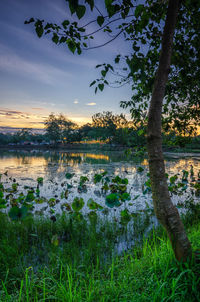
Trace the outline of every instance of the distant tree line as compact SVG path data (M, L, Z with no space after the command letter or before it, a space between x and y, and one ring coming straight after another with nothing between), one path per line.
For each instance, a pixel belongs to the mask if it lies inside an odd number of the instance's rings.
M56 115L51 113L44 123L45 128L43 134L34 133L33 129L24 128L13 134L6 134L0 133L0 145L17 144L48 144L56 146L60 144L64 145L77 142L84 142L86 143L90 141L103 142L109 144L113 144L131 147L140 147L145 145L146 126L145 123L141 124L136 123L133 121L128 121L124 114L114 114L108 110L107 112L97 113L92 116L92 122L79 127L78 125L67 118L62 114ZM200 136L183 133L174 128L168 128L163 134L163 144L167 147L184 147L189 144L195 148L199 148L200 140Z

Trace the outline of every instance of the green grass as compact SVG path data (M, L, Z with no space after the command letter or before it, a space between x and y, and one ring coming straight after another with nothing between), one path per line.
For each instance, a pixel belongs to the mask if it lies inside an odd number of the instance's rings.
M3 214L0 219L0 301L74 301L122 301L126 302L131 301L175 301L179 302L200 301L200 278L199 274L200 268L198 264L187 264L183 266L176 263L170 244L162 230L152 231L148 238L144 239L142 244L119 256L113 253L116 237L120 235L118 227L107 222L98 229L84 221L72 223L63 216L54 223L46 219L28 219L22 222L10 222ZM189 236L194 250L200 248L200 224L189 228Z

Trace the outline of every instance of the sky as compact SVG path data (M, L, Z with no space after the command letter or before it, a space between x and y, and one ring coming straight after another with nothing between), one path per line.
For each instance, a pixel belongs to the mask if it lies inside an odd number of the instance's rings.
M127 85L120 88L114 88L106 87L103 92L98 92L96 95L93 87L89 87L90 83L100 76L98 69L94 66L105 62L112 63L115 56L120 53L124 55L128 54L127 49L127 43L124 42L122 37L112 43L102 48L84 51L82 55L72 54L66 46L53 44L47 36L38 39L32 25L25 25L24 21L32 17L44 19L50 22L60 22L71 17L67 4L65 0L0 0L0 25L1 29L0 34L0 127L10 127L43 128L44 121L50 113L58 114L61 113L67 117L80 125L91 121L91 116L97 112L110 111L114 113L126 113L128 117L128 111L124 111L119 105L120 101L130 100L131 96L131 86ZM94 42L94 45L100 44L109 38L101 33ZM97 28L98 25L92 24L91 31ZM90 14L86 16L87 21L91 18ZM102 6L102 0L98 1Z

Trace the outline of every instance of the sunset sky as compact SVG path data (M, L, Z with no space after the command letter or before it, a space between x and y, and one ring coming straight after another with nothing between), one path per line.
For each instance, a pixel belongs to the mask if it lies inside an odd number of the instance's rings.
M127 113L119 107L119 101L129 100L131 96L131 86L126 85L125 87L115 89L107 87L103 92L95 95L93 86L90 89L89 85L93 80L99 77L99 72L95 67L98 63L111 62L117 53L128 54L127 49L127 43L123 43L123 37L103 48L85 51L81 56L73 55L66 47L53 44L48 37L39 39L36 35L32 25L24 25L24 21L32 17L44 18L47 21L60 22L71 17L65 0L0 0L0 23L1 27L0 38L0 127L16 127L43 128L43 122L51 112L65 114L67 117L80 124L88 122L94 113L105 111L111 111L114 113ZM109 38L102 33L94 42L96 45ZM92 30L95 28L93 24Z

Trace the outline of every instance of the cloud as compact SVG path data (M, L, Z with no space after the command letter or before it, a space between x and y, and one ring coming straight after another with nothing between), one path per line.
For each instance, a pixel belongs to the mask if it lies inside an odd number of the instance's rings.
M78 104L79 103L77 98L76 100L75 98L74 103L74 104Z
M95 106L97 104L95 102L91 102L86 104L88 106Z
M66 72L60 69L48 64L38 63L29 61L24 59L19 56L14 54L14 52L10 51L10 49L6 47L3 47L3 50L1 47L0 54L0 69L2 69L12 73L16 73L25 76L30 76L30 77L43 82L46 84L50 84L50 85L54 84L56 79L62 78L63 79L67 77L71 77L71 73Z
M34 49L45 55L45 57L50 56L50 59L55 59L55 58L61 61L62 65L70 63L71 64L81 66L79 65L89 68L94 68L99 62L100 61L95 58L82 56L77 57L72 54L63 47L58 47L58 45L54 45L51 40L46 36L39 40L37 36L34 32L29 32L25 26L23 30L22 28L16 26L16 24L13 25L8 23L9 22L4 22L0 21L0 26L5 28L16 37L20 40L23 39L24 45L30 47L34 52ZM1 43L0 44L0 48L5 47L5 45Z

